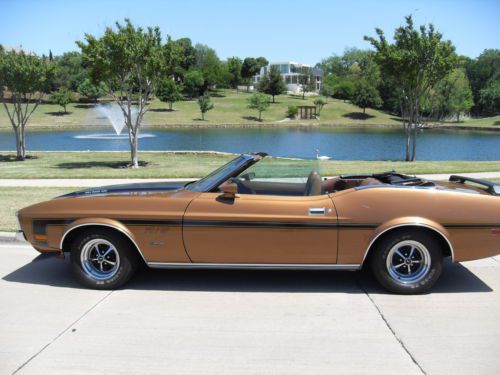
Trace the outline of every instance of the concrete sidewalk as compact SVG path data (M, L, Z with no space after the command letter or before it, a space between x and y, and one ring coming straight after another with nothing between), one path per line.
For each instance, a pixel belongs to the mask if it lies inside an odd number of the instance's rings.
M19 186L30 187L86 187L103 186L117 184L156 182L186 182L196 180L193 178L166 178L164 179L0 179L0 187L15 187ZM500 178L500 172L490 172L464 173L456 172L458 173L438 174L428 174L418 175L418 177L434 180L447 180L451 174L456 174L479 179Z
M0 244L2 259L0 263L0 374L277 374L477 374L500 374L500 294L500 260L493 258L462 264L446 264L442 278L431 294L414 296L391 295L380 289L367 272L289 271L156 270L141 271L125 288L112 292L83 289L73 280L68 261L41 257L28 245Z

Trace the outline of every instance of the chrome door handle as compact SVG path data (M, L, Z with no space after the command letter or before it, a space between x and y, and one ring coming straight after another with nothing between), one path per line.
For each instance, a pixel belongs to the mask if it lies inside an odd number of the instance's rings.
M314 216L325 215L325 208L323 207L312 207L314 208L309 208L309 216Z

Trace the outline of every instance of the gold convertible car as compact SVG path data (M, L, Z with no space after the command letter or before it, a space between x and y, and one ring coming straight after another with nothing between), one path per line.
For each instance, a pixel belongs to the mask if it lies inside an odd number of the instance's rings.
M263 153L252 153L239 156L202 179L184 184L156 183L109 186L79 191L24 208L18 212L20 233L41 253L70 254L71 264L77 279L86 286L99 289L114 289L127 282L141 262L152 268L283 268L353 270L370 267L378 281L389 291L410 294L428 291L441 275L443 258L448 257L457 262L493 256L500 252L500 186L490 182L452 175L449 182L439 183L393 172L324 178L315 170L308 170L303 179L297 177L301 170L276 161Z

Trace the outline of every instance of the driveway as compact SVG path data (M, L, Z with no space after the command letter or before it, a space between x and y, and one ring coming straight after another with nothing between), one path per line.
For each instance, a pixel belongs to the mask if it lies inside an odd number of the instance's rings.
M0 374L43 374L353 374L500 374L500 257L461 264L446 264L443 276L431 294L416 296L389 295L379 288L367 272L298 271L149 270L140 272L126 288L112 292L81 289L71 276L69 262L40 256L28 245L0 243Z

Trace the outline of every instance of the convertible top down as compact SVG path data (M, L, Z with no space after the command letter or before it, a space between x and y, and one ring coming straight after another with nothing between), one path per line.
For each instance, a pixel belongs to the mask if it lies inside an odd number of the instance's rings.
M493 256L500 252L500 185L453 175L448 182L436 182L392 172L374 174L346 175L327 178L321 177L317 168L306 169L271 158L264 153L252 153L239 156L202 179L184 184L155 183L107 186L79 191L24 208L18 212L20 233L41 253L70 254L72 268L77 278L86 286L101 289L113 289L125 284L132 276L140 261L154 268L189 267L299 268L356 270L368 265L380 283L390 291L409 294L428 291L441 275L443 258L448 257L457 262Z

